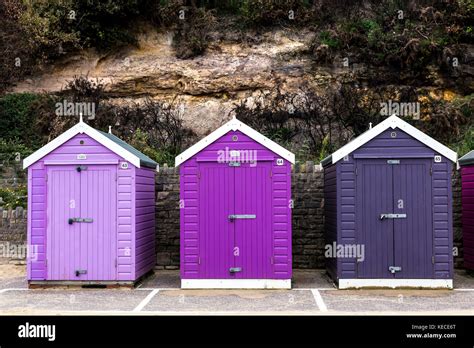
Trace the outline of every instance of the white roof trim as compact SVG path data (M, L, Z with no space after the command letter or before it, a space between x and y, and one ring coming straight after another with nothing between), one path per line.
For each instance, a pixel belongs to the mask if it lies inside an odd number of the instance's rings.
M39 160L78 134L86 134L110 150L131 163L136 167L140 168L140 159L136 156L108 138L95 129L83 122L82 119L74 126L26 158L23 160L23 168L25 169Z
M281 146L245 124L234 118L183 152L175 158L175 166L178 166L189 159L215 141L230 131L240 131L254 140L293 164L295 163L295 155Z
M431 148L439 154L445 157L453 162L457 162L457 153L447 147L396 116L393 115L364 133L336 151L331 155L333 164L337 162L377 136L389 128L393 129L398 128L410 135L427 146Z

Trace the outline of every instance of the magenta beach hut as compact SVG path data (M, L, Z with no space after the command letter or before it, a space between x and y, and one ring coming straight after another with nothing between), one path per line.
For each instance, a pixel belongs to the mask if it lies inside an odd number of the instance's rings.
M453 252L452 189L451 184L452 164L457 161L457 154L448 148L396 116L391 116L353 140L322 161L324 169L325 203L325 229L327 245L339 252L327 255L327 270L340 288L377 287L408 287L453 288Z
M176 157L176 166L180 166L181 228L181 288L290 288L292 272L291 201L291 167L295 155L238 120L233 119Z
M462 185L462 221L463 237L464 265L466 269L474 270L474 149L458 160L461 167Z
M155 162L112 134L99 131L80 120L80 122L24 160L24 168L28 168L28 242L30 250L27 266L27 278L30 284L58 283L63 284L131 284L154 268L155 260L155 232L154 175L156 167Z

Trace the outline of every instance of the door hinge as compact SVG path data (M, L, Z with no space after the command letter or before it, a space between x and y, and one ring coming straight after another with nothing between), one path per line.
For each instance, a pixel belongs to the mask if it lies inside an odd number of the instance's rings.
M270 178L272 178L273 174L272 170L270 170Z
M201 174L199 170L197 174L198 179L200 179L201 178Z
M432 256L432 263L434 266L435 262L435 256Z
M430 173L431 177L433 173L433 169L431 166L430 168Z
M358 169L356 166L355 170L355 174L357 177L358 173Z
M45 259L45 266L47 269L48 263L48 259Z
M45 174L45 180L47 183L48 179L48 174Z
M272 266L274 263L274 258L273 255L270 259Z
M115 181L119 180L118 179L118 175L119 174L115 173Z
M198 265L202 264L201 263L201 259L202 258L198 257Z
M118 264L117 258L115 258L115 268L117 268Z

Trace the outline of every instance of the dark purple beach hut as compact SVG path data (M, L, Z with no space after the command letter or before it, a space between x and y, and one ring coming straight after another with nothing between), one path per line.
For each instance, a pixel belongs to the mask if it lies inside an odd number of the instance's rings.
M180 166L181 228L181 287L187 288L291 288L292 267L291 208L291 167L295 155L236 119L233 119L176 157L176 166Z
M463 240L464 264L467 269L474 270L474 149L460 159L459 163L461 167L462 185L462 218Z
M91 284L131 284L152 269L155 263L155 226L154 173L158 164L112 134L99 131L81 121L24 160L24 168L28 168L28 244L31 249L27 265L27 278L30 284L58 283Z
M325 193L325 216L327 271L340 288L363 287L408 287L453 288L452 225L452 198L451 185L452 163L458 159L456 153L396 116L392 116L370 129L323 160Z

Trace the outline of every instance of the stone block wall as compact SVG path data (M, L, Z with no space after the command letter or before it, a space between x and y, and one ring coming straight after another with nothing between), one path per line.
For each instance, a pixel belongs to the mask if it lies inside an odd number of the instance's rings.
M157 268L166 269L178 269L180 262L180 222L179 199L179 168L170 168L163 166L156 175L156 212L156 241L157 263Z
M324 268L324 221L323 172L312 162L308 162L303 165L295 165L292 173L293 221L293 264L295 269L303 269ZM179 169L162 166L156 176L156 235L157 269L179 269L180 244L179 235L180 231L179 192ZM9 209L0 206L0 243L21 244L26 243L26 235L27 221L26 210L21 208ZM459 171L453 171L453 209L454 245L457 249L458 254L455 258L455 267L463 268L463 260L461 214L461 183ZM0 172L0 182L2 187L24 183L25 178L18 174L18 168L11 169L3 168Z

